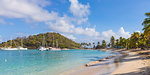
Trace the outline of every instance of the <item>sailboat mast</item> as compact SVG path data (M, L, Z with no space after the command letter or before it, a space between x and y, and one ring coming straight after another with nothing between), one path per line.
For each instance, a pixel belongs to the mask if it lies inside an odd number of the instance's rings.
M46 47L45 46L45 37L43 33L43 37L42 46Z
M10 41L11 41L10 43L10 47L12 47L12 46L12 37Z
M7 46L7 42L6 40L5 47L6 49Z
M23 48L23 38L21 38L21 45Z
M58 43L56 39L56 48L58 48Z
M54 34L53 36L53 48L54 46Z

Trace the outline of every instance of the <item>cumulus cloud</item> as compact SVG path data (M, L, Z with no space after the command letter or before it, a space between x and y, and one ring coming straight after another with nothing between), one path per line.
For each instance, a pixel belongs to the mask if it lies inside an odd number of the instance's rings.
M0 8L1 13L0 11L0 16L11 18L22 18L27 20L40 21L44 21L53 20L57 18L57 13L52 11L52 12L49 13L47 10L41 9L43 8L38 5L40 4L32 1L36 1L34 0L29 1L31 0L1 0L0 5L1 5ZM43 4L44 0L43 2L40 3Z
M130 36L130 32L125 32L124 28L122 27L121 27L118 32L118 35L124 37L125 38L129 38Z
M140 33L142 32L138 30L137 30L138 31L134 31Z
M90 11L89 10L89 6L90 8L89 4L85 5L82 4L77 1L79 0L69 0L71 3L70 10L73 14L74 16L81 17L85 17L89 15Z
M78 24L82 24L80 23L85 22L88 20L88 16L90 11L89 10L89 4L85 5L82 4L77 1L79 0L69 0L71 3L70 7L70 11L74 16L75 17L70 17L66 15L62 16L58 16L58 14L57 12L45 10L43 7L44 7L50 4L49 2L47 5L47 1L45 0L38 1L36 0L1 0L0 5L0 16L10 18L14 18L25 19L28 23L28 21L43 22L48 25L50 30L56 31L62 33L66 33L77 34L91 36L98 36L99 34L100 33L96 32L95 28L83 28L79 26L76 26L74 21L77 21ZM3 22L2 20L1 22Z
M70 22L66 17L62 17L58 19L57 18L56 22L47 22L47 24L48 24L50 29L53 30L57 31L58 32L66 33L71 34L76 34L90 36L99 36L99 32L96 32L95 28L90 28L86 27L85 29L81 27L76 27L71 23Z
M101 40L105 40L109 41L111 36L113 36L117 37L116 33L115 33L111 30L107 30L109 31L103 31L101 36Z
M127 39L128 38L131 36L130 32L126 32L122 26L118 31L117 33L116 31L116 33L111 30L103 31L101 36L100 36L99 40L103 40L110 41L111 36L113 36L117 39L119 39L119 37L122 37Z
M69 0L71 3L70 8L70 12L77 18L75 19L77 22L77 24L81 24L86 22L88 20L88 16L90 13L90 9L89 11L90 5L89 4L85 5L82 4L77 1L79 0Z
M70 39L75 40L77 39L75 36L67 34L61 34L64 36Z
M66 15L65 15L62 17L57 18L57 20L52 22L52 21L47 22L47 25L48 23L50 29L55 31L64 33L75 34L90 36L99 36L99 32L96 32L95 28L87 28L89 27L84 28L80 27L76 27L72 22L74 22L74 21L78 23L76 24L81 24L82 22L86 22L88 20L89 10L89 3L88 5L84 5L79 3L78 0L68 0L71 2L70 9L70 10L75 17L69 17Z

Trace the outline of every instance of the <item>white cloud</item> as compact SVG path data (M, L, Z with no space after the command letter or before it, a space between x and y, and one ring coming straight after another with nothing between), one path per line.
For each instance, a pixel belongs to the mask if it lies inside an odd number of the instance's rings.
M28 20L39 21L44 21L53 20L57 18L57 13L52 11L50 14L47 10L42 9L42 6L41 8L38 2L37 4L34 2L32 2L36 0L29 1L31 0L1 0L0 5L1 5L0 8L0 16L11 18L20 18ZM44 0L43 2L40 3L43 4Z
M82 4L77 1L79 0L69 0L71 3L70 7L70 11L74 16L75 18L76 16L75 22L76 20L77 24L81 24L87 22L88 18L89 13L90 15L90 9L89 11L90 5L89 4L85 5Z
M75 33L80 34L82 34L87 35L92 37L93 35L93 37L96 36L96 37L99 36L99 32L97 32L96 33L95 28L86 28L84 29L80 28L76 28Z
M107 30L109 31L103 31L101 36L101 40L105 40L109 41L111 37L111 36L118 37L116 34L117 33L115 33L111 30Z
M44 0L28 0L28 1L38 5L42 7L45 7L51 4L50 1Z
M137 30L138 31L134 31L140 33L142 32L138 30Z
M77 1L79 0L69 0L71 3L70 10L73 14L74 16L81 17L85 17L89 15L90 11L89 10L89 6L90 8L89 4L85 5L82 4Z
M88 16L90 11L89 10L89 4L85 5L82 4L77 1L79 0L70 0L71 4L70 6L70 10L74 16L75 17L70 17L66 15L61 17L60 15L59 17L57 12L45 10L46 9L42 8L48 5L46 1L46 0L39 1L35 0L1 0L0 5L0 16L10 18L15 18L24 19L28 22L29 21L43 22L48 25L51 30L63 33L76 34L91 36L98 36L99 34L100 33L96 32L95 28L83 28L79 26L75 26L74 21L77 21L78 24L81 24L82 22L86 22L88 19L87 15Z
M72 24L67 16L63 16L65 17L62 17L56 20L56 22L47 22L47 24L48 24L50 29L55 31L65 33L72 34L76 34L90 36L99 36L99 32L96 32L95 28L88 28L88 27L84 29L85 28L80 27L76 27Z
M66 34L61 34L64 36L70 39L75 40L77 39L75 36Z
M117 33L116 31L116 33L111 30L103 31L102 34L103 35L99 35L101 36L96 38L102 41L103 40L105 40L109 42L111 37L114 36L116 38L114 39L119 39L119 37L122 37L127 39L128 38L131 36L130 32L126 32L122 26L118 31Z
M124 37L125 38L129 38L131 36L130 32L125 32L124 28L122 27L121 27L118 32L118 35Z

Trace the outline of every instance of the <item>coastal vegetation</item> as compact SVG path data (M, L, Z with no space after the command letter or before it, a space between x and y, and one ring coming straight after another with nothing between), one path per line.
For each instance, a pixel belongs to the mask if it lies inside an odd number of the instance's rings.
M142 24L144 26L143 31L145 32L142 33L138 32L134 32L134 33L130 35L132 36L126 39L122 37L119 37L121 38L114 40L116 39L112 36L110 41L111 43L111 47L114 48L121 48L134 49L139 48L143 49L147 49L150 48L150 13L148 13L144 14L148 17L146 18L145 18Z
M60 48L69 48L73 49L82 48L80 47L85 48L101 49L110 48L118 48L135 49L137 48L146 49L150 48L150 13L146 13L144 14L148 17L146 18L145 18L142 24L143 26L143 33L137 32L133 32L135 33L131 34L131 37L127 38L121 37L116 39L113 35L110 39L110 43L106 43L105 39L100 42L86 43L80 43L80 44L73 41L67 38L62 35L61 35L58 33L43 33L36 35L31 35L27 37L16 37L18 38L11 40L6 41L8 42L2 42L0 45L0 47L16 47L21 46L26 47L30 49L35 49L39 47L45 45L43 46L48 47L56 47L58 46ZM43 38L44 40L44 44L43 43ZM21 43L22 41L23 43L23 44Z
M99 41L98 43L97 41L97 45L94 44L96 44L94 41L93 44L93 49L97 49L112 48L117 48L122 49L120 48L133 49L139 48L143 49L147 49L150 48L150 13L146 13L144 14L148 17L146 18L145 18L142 24L144 26L143 29L144 32L143 33L139 32L133 32L135 33L131 34L131 37L127 38L121 37L118 39L116 39L113 35L110 39L110 43L107 43L107 45L105 40L103 40L101 45ZM83 43L80 45L84 45L84 48L90 45L87 43Z
M41 46L50 47L54 47L58 46L60 48L65 48L76 49L81 47L81 46L80 44L73 41L69 39L58 33L40 33L42 34L35 35L31 35L27 37L16 37L18 38L11 40L6 41L8 42L2 42L0 45L0 47L12 47L10 46L15 47L17 47L22 45L21 42L22 39L23 47L25 47L31 49L36 49Z

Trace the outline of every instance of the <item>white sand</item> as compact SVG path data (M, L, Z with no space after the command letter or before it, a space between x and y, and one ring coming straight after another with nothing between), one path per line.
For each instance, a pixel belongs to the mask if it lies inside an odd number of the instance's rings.
M140 55L136 55L138 54L134 52L129 52L129 56L125 58L125 60L120 67L110 74L113 75L142 75L142 70L143 70L147 67L150 65L146 63L150 61L149 59L143 60L141 59Z

